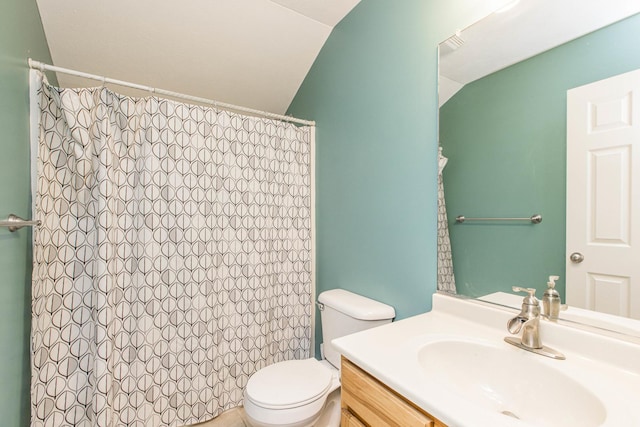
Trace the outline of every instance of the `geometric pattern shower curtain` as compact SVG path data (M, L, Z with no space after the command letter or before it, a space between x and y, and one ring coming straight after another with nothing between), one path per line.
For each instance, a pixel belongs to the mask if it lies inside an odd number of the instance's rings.
M455 278L453 268L451 245L449 234L448 221L446 207L442 173L447 163L448 159L442 155L442 147L439 147L439 162L438 185L438 240L437 244L438 260L438 278L437 289L443 291L456 294Z
M309 357L311 332L310 140L312 128L300 128L287 123L156 98L131 98L103 88L63 89L50 86L42 76L38 92L40 115L35 214L43 224L34 231L32 354L32 426L176 426L204 421L240 404L248 378L254 371L277 361Z

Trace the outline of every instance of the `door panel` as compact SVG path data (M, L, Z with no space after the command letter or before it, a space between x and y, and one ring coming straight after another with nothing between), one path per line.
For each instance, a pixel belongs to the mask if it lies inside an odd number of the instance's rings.
M567 93L567 278L567 301L569 305L640 319L640 250L640 69L571 90ZM568 255L575 252L582 254L585 260L577 263L571 261Z

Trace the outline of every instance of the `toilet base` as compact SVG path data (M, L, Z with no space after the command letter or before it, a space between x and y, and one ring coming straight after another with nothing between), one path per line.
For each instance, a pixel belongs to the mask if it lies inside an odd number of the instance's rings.
M285 424L277 423L279 424L264 423L256 420L247 415L247 422L250 427L311 427L318 424L315 423L319 418L317 415L306 420L300 422Z
M322 411L320 416L313 426L316 427L339 427L341 419L341 388L338 388L329 394L326 404Z
M256 420L251 417L251 402L245 402L245 413L248 424L252 427L339 427L341 411L340 402L340 387L328 394L322 410L315 414L310 418L293 423L284 424L280 423L274 424ZM246 407L246 403L249 403L248 412Z

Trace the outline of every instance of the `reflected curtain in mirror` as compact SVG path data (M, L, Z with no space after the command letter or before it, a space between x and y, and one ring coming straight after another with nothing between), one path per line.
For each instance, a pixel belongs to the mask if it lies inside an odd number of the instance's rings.
M451 293L456 293L455 279L453 270L453 266L451 252L451 245L449 235L447 215L445 201L444 189L442 173L446 165L448 160L442 153L442 147L439 147L439 158L438 187L438 244L438 278L437 289Z

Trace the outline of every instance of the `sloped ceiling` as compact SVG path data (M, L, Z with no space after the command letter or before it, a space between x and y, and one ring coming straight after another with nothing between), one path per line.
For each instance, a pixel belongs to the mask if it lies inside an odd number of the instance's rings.
M108 0L36 0L39 9L54 65L126 81L281 114L285 112L333 28L361 0ZM59 73L58 82L63 87L96 85L96 83ZM135 91L117 88L121 92L139 95Z

